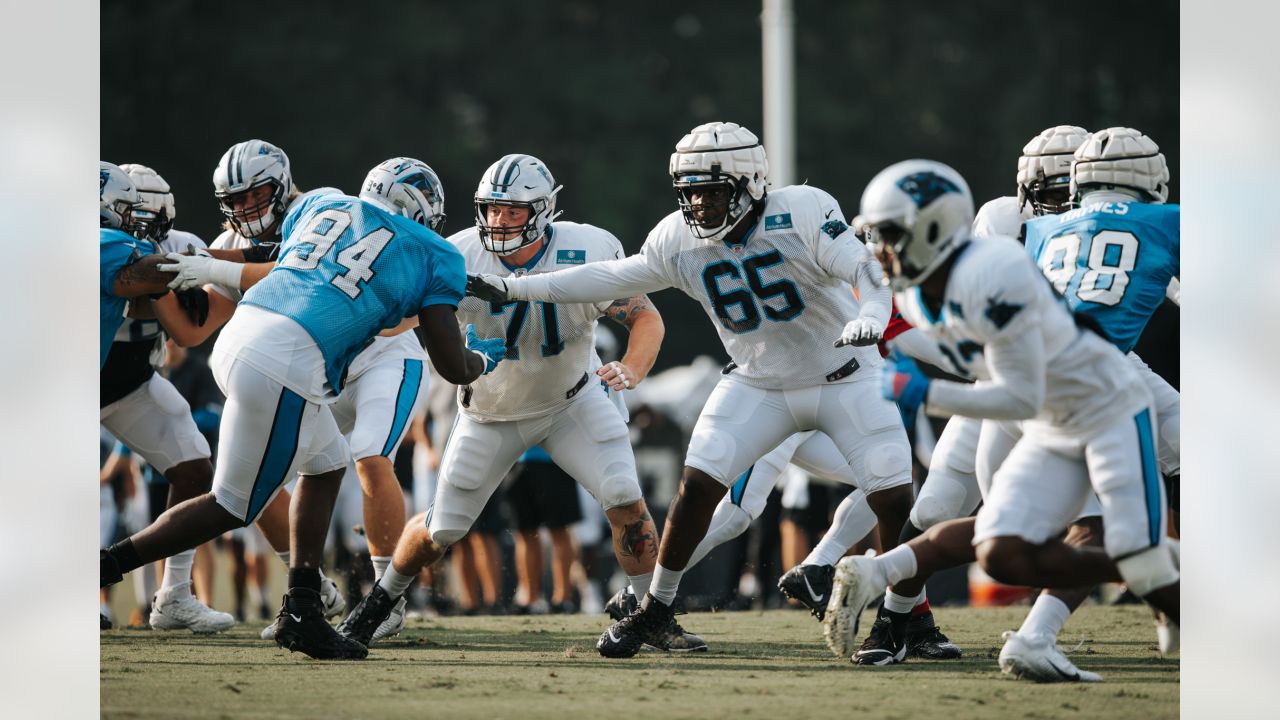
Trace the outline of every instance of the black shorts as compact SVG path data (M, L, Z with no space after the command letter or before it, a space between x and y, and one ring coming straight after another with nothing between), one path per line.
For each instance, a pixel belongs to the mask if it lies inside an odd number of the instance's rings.
M507 503L518 530L532 530L542 527L558 529L580 522L583 518L575 480L556 465L544 462L536 462L516 466L513 477L506 490Z
M498 535L507 529L507 523L502 511L503 490L500 485L492 495L471 527L471 531L485 535Z

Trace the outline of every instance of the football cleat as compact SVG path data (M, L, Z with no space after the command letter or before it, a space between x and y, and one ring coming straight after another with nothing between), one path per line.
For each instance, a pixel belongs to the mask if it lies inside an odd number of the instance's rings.
M346 601L335 582L327 576L321 576L321 596L324 607L324 619L330 619L342 613L346 607ZM270 640L274 638L275 625L274 623L264 628L259 635L262 640Z
M850 659L854 664L863 665L882 666L901 663L906 659L907 649L905 623L897 623L889 612L881 608L878 612L868 637Z
M364 659L368 652L367 646L338 633L324 618L324 604L320 594L312 590L294 587L284 596L281 609L275 622L273 636L277 645L292 652L298 651L316 659Z
M397 635L403 630L405 623L405 615L407 604L406 597L402 596L396 603L387 619L375 630L371 642L376 642L383 639Z
M149 615L149 624L151 628L159 630L170 630L189 629L194 633L215 633L227 630L237 624L232 614L212 610L188 591L178 596L170 591L160 590L153 598L152 608Z
M831 596L835 567L830 565L802 564L793 568L781 577L777 586L782 593L806 606L814 617L820 621L824 619L828 602Z
M629 587L625 586L614 594L606 604L604 610L612 620L618 621L629 615L637 610L639 606L639 601Z
M1006 642L999 655L998 662L1003 673L1012 675L1016 678L1032 680L1038 682L1102 682L1101 676L1095 673L1079 670L1058 648L1055 638L1048 636L1024 636L1012 631L1006 631L1002 635Z
M100 630L108 630L112 629L113 625L112 621L108 617L105 613L100 613Z
M913 616L907 624L906 632L907 656L939 660L959 659L963 653L936 625L931 611L917 616Z
M1159 653L1164 656L1179 652L1180 646L1180 630L1178 625L1162 612L1154 611Z
M647 643L658 649L670 652L704 652L708 650L708 645L701 637L686 631L673 618L667 628L661 632L656 643Z
M371 643L383 625L394 623L392 616L397 607L401 608L399 623L403 627L403 597L396 599L391 598L384 588L375 584L370 592L337 627L337 632L366 646Z
M602 656L610 658L628 658L634 656L644 644L665 649L663 643L667 633L671 631L674 624L674 613L672 608L656 600L650 595L646 595L645 600L637 611L616 622L601 635L597 643L597 649Z
M871 603L883 594L885 587L876 581L871 558L863 556L849 556L839 561L836 566L830 596L823 620L824 628L824 638L828 646L837 657L849 658L857 648L855 644L858 635L861 613Z

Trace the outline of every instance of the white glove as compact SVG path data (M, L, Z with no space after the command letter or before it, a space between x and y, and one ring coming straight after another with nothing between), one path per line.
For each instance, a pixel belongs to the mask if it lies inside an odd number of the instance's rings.
M868 346L876 344L882 339L885 328L879 321L873 318L867 318L859 317L847 323L839 339L834 342L835 348L849 345L858 346Z
M487 302L502 304L510 301L508 294L506 282L499 276L485 274L467 275L466 294Z
M212 258L206 254L186 255L175 253L169 253L165 256L173 263L157 265L157 269L162 271L176 273L176 278L167 285L171 290L180 291L200 288L209 284L221 285L230 289L239 291L243 264Z

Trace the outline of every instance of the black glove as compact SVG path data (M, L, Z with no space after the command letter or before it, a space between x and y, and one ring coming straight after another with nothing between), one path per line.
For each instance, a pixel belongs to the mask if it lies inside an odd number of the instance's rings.
M192 321L198 326L203 326L208 317L209 311L209 298L206 290L199 288L182 291L175 291L175 295L179 305Z

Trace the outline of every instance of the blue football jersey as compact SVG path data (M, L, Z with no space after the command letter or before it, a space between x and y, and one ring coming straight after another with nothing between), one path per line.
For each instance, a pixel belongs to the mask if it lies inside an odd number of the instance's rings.
M245 294L242 302L281 314L299 323L315 340L326 361L326 378L333 390L340 392L349 363L381 330L393 327L430 304L458 305L464 296L466 277L463 257L450 243L423 226L352 197L335 193L311 196L291 209L283 221L279 261L275 268Z
M1131 351L1152 315L1164 300L1170 279L1180 274L1180 243L1179 206L1136 202L1092 203L1063 214L1034 219L1026 223L1026 248L1046 276L1065 299L1073 312L1090 317L1123 352Z
M117 276L122 269L143 255L155 252L150 242L141 241L117 229L100 228L100 370L105 362L116 333L123 322L128 300L114 295L114 284Z

